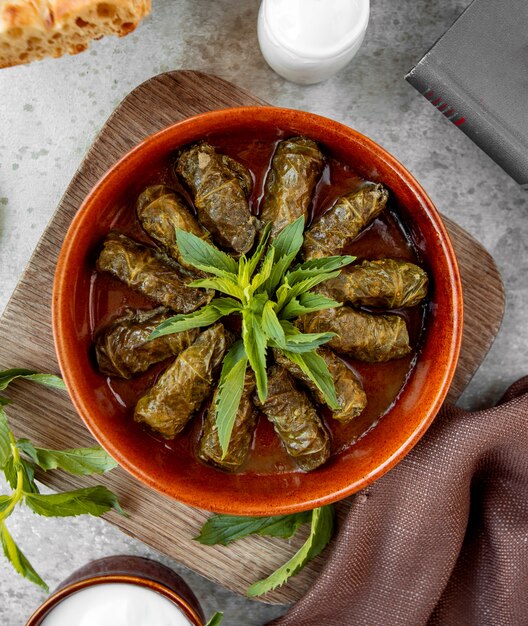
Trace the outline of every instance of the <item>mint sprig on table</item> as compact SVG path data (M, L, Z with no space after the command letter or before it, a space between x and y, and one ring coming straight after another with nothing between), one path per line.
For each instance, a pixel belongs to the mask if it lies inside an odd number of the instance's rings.
M177 229L176 234L177 244L184 263L212 275L193 281L190 286L212 289L225 294L192 313L173 316L159 325L151 335L150 339L191 329L209 326L225 316L235 314L240 315L242 328L241 338L233 344L224 359L219 381L219 390L215 408L219 439L224 455L226 455L237 410L243 390L245 374L248 364L254 372L259 400L264 403L268 395L266 361L268 348L278 348L315 383L330 408L339 409L332 377L324 360L317 354L316 349L334 337L335 333L302 333L291 321L301 315L325 309L338 307L342 305L326 296L310 292L315 286L339 275L341 269L355 260L353 256L334 256L311 260L291 267L303 244L304 216L287 226L269 245L271 225L264 227L258 246L250 259L243 255L237 260L193 234Z
M124 515L116 495L103 486L88 487L67 492L45 495L40 493L34 479L36 466L45 471L61 469L72 474L81 475L101 474L116 467L117 463L100 447L54 450L36 447L27 439L16 439L9 426L5 407L10 404L10 400L0 395L0 468L13 491L11 494L0 495L0 540L5 555L19 574L48 591L48 587L21 551L8 531L5 521L13 512L16 506L23 503L34 512L44 516L65 517L87 514L98 516L112 509ZM32 370L17 368L0 372L0 391L4 390L14 379L23 378L56 389L66 389L62 379L54 375L38 373Z
M263 517L253 517L222 515L215 514L209 518L202 528L199 535L193 539L205 545L213 545L218 544L225 545L253 534L264 536L278 537L287 539L293 536L301 525L311 522L309 537L292 558L266 578L259 581L250 586L247 592L249 597L260 596L286 583L288 579L296 574L312 559L322 552L331 540L334 529L335 512L332 504L309 511L287 515Z

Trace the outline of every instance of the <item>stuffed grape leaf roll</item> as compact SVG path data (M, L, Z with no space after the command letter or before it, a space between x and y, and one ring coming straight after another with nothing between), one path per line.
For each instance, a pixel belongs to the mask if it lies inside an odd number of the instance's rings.
M293 457L299 467L306 471L310 471L318 467L327 461L330 455L330 449L329 436L308 397L305 393L298 389L291 375L283 368L279 366L272 366L268 373L268 395L266 401L260 406L264 413L273 424L276 432L283 443L289 455ZM257 396L254 401L259 405Z
M394 314L374 315L345 306L338 308L324 310L298 318L302 329L305 333L334 332L337 336L332 338L326 345L338 352L359 360L367 362L382 362L403 357L411 351L407 327L404 318Z
M243 165L224 155L220 154L208 143L201 142L182 151L176 163L176 172L184 181L192 193L199 220L211 234L215 241L221 246L229 248L240 254L249 252L253 244L257 228L257 220L251 214L247 198L251 192L252 182L251 175Z
M387 258L371 261L364 261L360 264L351 266L335 278L324 282L316 290L340 302L349 302L359 306L378 307L388 309L393 309L414 306L424 299L427 294L428 284L428 275L422 268L408 261Z
M333 206L316 220L306 232L302 252L305 260L341 254L347 244L353 241L364 228L385 208L388 198L388 191L380 184L368 182L355 191L340 197Z
M174 259L185 266L180 254L176 240L176 230L180 229L191 233L203 239L209 239L209 235L188 208L183 197L174 190L164 185L153 185L145 189L139 196L136 203L136 213L143 228L151 238L155 241Z
M181 432L189 420L211 393L220 365L231 342L231 337L222 324L218 323L201 333L192 345L182 352L161 376L153 387L137 402L134 413L135 421L142 422L161 434L164 438L171 439Z
M367 398L360 381L354 372L329 349L322 347L316 351L325 361L333 380L340 409L332 411L332 417L341 422L346 423L361 413L367 405ZM299 366L291 361L279 350L274 349L275 362L286 370L309 388L318 403L325 404L325 398L313 381L303 372Z
M199 329L193 329L160 337L149 342L150 335L160 323L169 318L173 314L163 307L150 310L142 310L126 309L124 313L113 320L96 334L95 343L95 349L99 370L104 374L128 379L147 370L150 366L172 356L176 356L194 342L199 333Z
M301 216L306 218L316 185L324 166L324 157L315 141L304 137L296 137L280 141L273 157L270 171L265 184L265 193L260 217L263 222L273 222L271 237L275 236L286 226Z
M218 435L218 430L216 424L215 406L218 394L218 388L214 393L212 401L206 414L203 431L198 445L198 455L200 459L223 470L231 472L236 471L243 463L250 449L256 423L257 414L251 398L255 388L255 379L252 371L248 370L245 378L243 391L236 415L227 452L224 458Z
M141 244L120 233L110 232L105 239L102 250L96 263L97 270L108 272L129 286L157 303L165 306L178 313L189 313L210 301L213 295L213 291L189 287L188 283L195 279L196 275L188 271L150 247Z

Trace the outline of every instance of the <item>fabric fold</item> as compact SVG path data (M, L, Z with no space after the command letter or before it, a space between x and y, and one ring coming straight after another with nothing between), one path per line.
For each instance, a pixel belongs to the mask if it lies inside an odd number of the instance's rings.
M476 412L469 412L446 404L418 445L390 472L351 499L351 507L327 552L327 561L311 589L286 615L271 622L268 626L417 626L421 625L516 626L528 622L528 386L527 376L511 386L496 407Z

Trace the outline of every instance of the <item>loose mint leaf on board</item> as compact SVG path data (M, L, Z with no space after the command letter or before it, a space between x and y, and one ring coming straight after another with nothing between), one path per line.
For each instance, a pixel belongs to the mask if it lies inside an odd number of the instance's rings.
M90 514L94 516L99 516L112 509L124 515L124 513L118 501L117 496L103 486L99 486L84 488L68 492L48 495L38 494L30 494L26 495L25 500L26 505L37 514L45 516L64 517L74 516L86 514Z
M19 450L24 453L37 465L46 471L59 468L72 474L81 475L101 474L117 467L118 463L99 446L83 448L60 450L55 450L35 447L26 439L19 439L16 444Z
M24 378L38 383L45 386L58 389L65 390L66 387L63 381L60 377L50 374L40 373L36 371L24 368L13 368L0 372L0 390L4 390L15 378Z
M332 505L319 508L313 510L312 515L310 534L307 540L294 556L286 563L266 578L251 585L247 592L249 597L253 597L262 595L286 583L289 578L299 572L309 561L317 556L327 546L331 539L334 527L334 510Z
M302 524L308 523L311 519L311 511L279 516L257 517L236 516L215 514L210 517L201 529L200 534L193 539L205 545L227 545L232 542L253 534L264 536L268 536L284 538L291 538Z

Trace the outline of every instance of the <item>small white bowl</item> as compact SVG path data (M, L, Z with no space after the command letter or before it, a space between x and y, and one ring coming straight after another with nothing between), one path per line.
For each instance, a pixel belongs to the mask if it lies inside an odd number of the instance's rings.
M263 56L272 69L288 80L300 84L313 84L325 80L346 66L357 53L363 41L369 20L370 0L263 0L260 7L258 19L258 39Z

